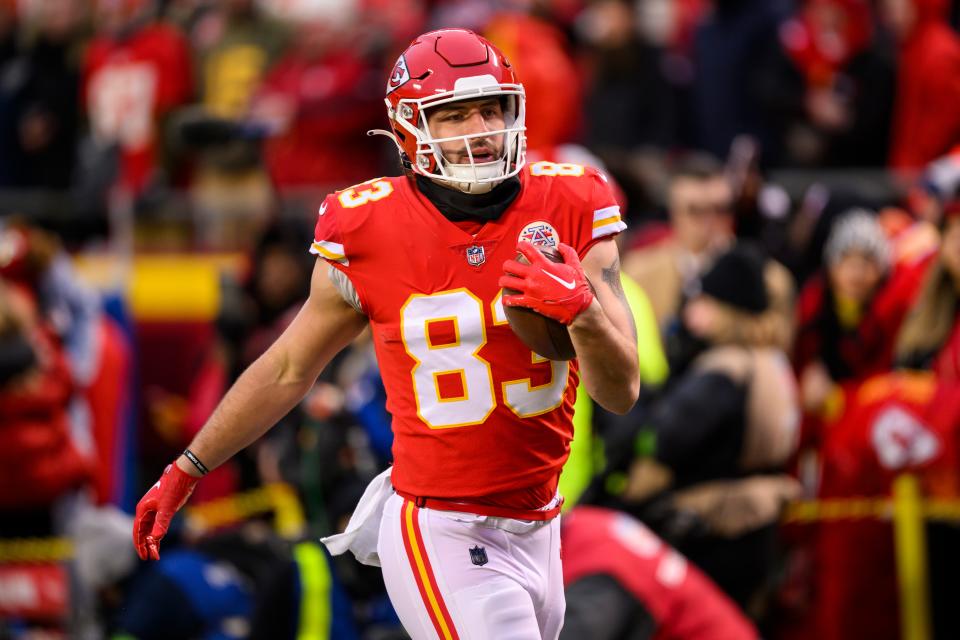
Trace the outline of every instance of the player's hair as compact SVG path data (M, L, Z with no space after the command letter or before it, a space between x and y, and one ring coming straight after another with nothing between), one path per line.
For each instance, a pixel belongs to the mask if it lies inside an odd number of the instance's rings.
M673 164L670 174L672 182L680 179L707 180L724 175L724 168L721 162L714 156L705 152L692 152L681 157Z
M952 277L940 257L931 267L914 306L904 322L898 335L895 348L895 360L902 365L918 365L923 358L936 352L947 340L955 322L957 305L960 300Z
M23 330L22 323L13 310L13 304L7 286L0 279L0 341L15 335L19 335Z

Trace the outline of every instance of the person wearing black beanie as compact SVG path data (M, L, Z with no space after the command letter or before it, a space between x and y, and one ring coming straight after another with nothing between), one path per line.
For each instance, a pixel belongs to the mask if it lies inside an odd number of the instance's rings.
M749 244L739 243L716 258L713 263L701 277L691 285L677 320L665 334L665 346L672 374L680 375L696 357L712 346L731 342L720 335L714 325L725 324L738 324L747 319L758 318L770 308L771 300L765 277L765 261L759 250ZM709 307L714 310L709 319L696 318L692 308L706 299L711 303ZM751 340L731 340L733 342L750 344ZM717 313L722 313L725 317L721 319Z
M753 314L761 313L769 307L769 297L764 277L764 262L758 251L749 245L739 244L718 257L711 267L702 277L700 283L700 292L739 310Z

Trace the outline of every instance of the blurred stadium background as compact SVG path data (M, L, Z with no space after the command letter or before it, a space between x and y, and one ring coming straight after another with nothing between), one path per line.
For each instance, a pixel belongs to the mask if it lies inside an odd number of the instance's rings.
M393 147L364 133L387 124L382 100L386 74L411 37L430 28L462 25L486 35L513 61L527 90L530 160L602 166L619 186L629 229L620 239L626 285L639 325L644 389L635 411L620 418L580 401L574 452L560 482L568 503L603 506L571 518L564 560L587 574L610 573L626 597L606 600L608 629L590 627L590 591L568 578L569 638L710 638L928 639L960 636L960 331L960 2L943 0L0 0L0 638L404 638L377 571L326 553L315 540L342 527L365 486L391 460L389 420L372 350L364 337L338 358L299 407L258 443L207 477L170 535L160 564L137 562L130 540L130 512L144 488L197 432L231 381L283 330L307 292L312 257L307 253L317 207L327 192L400 170ZM573 537L575 524L614 511L643 533L623 565L639 582L590 564L606 542ZM664 543L685 556L671 573L643 563ZM714 604L744 625L696 624Z

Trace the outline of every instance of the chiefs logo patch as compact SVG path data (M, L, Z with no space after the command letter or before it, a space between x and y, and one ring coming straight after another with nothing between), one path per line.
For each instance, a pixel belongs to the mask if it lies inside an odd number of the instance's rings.
M555 229L548 223L544 221L538 221L527 224L522 230L518 237L518 241L526 241L538 246L545 246L556 247L559 241L558 235Z
M401 55L389 77L386 89L388 94L401 86L410 80L410 76L405 58L405 57Z

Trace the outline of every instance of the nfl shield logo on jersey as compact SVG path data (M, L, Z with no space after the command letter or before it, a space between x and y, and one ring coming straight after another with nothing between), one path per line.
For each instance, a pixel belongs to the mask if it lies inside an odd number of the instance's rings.
M482 265L485 261L485 251L483 246L472 246L466 249L466 256L468 264L476 267Z
M481 566L487 564L488 560L486 552L484 547L476 546L469 550L470 552L471 561L474 565Z
M520 233L518 240L530 242L536 246L545 246L556 247L558 243L558 235L555 229L548 223L544 221L538 221L527 224Z

